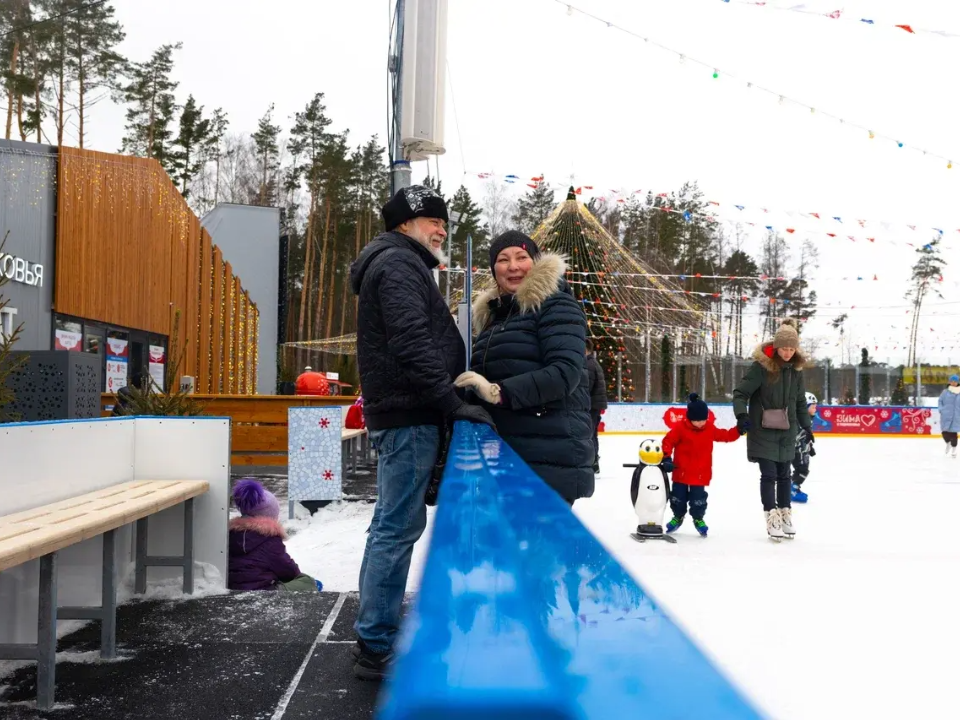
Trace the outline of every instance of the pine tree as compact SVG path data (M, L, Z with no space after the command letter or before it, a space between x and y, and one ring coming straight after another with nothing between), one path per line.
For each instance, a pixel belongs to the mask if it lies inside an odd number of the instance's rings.
M553 211L556 205L555 195L553 190L546 182L542 181L537 182L536 187L519 199L513 220L516 229L529 235L533 234Z
M797 320L801 332L805 323L816 314L817 293L813 290L809 290L809 282L812 270L817 267L818 251L811 241L805 240L801 246L796 278L791 279L785 291L786 315Z
M911 285L905 297L913 302L913 317L909 340L910 346L908 364L911 368L917 364L917 355L916 350L921 312L923 303L928 293L932 293L938 297L943 298L936 284L942 277L942 272L947 262L942 258L940 245L941 239L938 235L929 243L916 251L920 256L912 268Z
M317 93L307 104L303 111L295 114L294 123L290 131L289 151L292 159L286 180L286 189L291 192L304 185L308 194L306 228L303 236L304 256L298 320L297 340L303 340L312 334L312 314L311 291L315 279L313 273L316 237L321 234L319 218L323 178L322 166L325 149L330 142L330 135L327 129L332 121L327 117L323 93Z
M460 217L455 231L450 239L450 265L466 268L467 263L466 242L468 236L472 237L472 250L474 265L485 266L484 256L489 249L489 239L482 223L482 209L474 203L470 194L466 187L461 185L454 195L449 205L450 214L459 213Z
M98 90L116 91L120 74L126 61L115 49L126 38L121 24L114 19L114 8L108 3L92 3L87 0L59 0L53 4L71 13L66 17L67 67L69 78L77 83L78 143L80 148L84 147L88 106L101 100L97 97L88 103L88 96Z
M189 185L202 169L205 163L204 148L208 145L211 128L211 121L203 117L203 106L198 107L192 93L188 98L181 113L179 134L174 141L170 159L171 176L179 184L181 193L185 199L190 195Z
M845 360L844 354L845 342L845 325L848 319L848 315L844 313L833 319L830 324L834 330L838 331L841 360L841 364L843 364Z
M673 348L672 340L668 335L664 335L661 340L661 400L672 401L676 399L671 397L672 391Z
M12 139L15 116L21 139L25 139L27 128L24 127L25 97L29 98L34 92L34 76L30 74L28 58L31 39L30 27L34 21L34 15L29 0L10 0L0 5L0 56L2 60L2 78L7 100L4 138Z
M259 121L257 130L252 136L257 158L259 179L256 197L252 199L253 204L262 206L266 205L271 206L277 203L276 195L278 190L276 178L279 169L278 162L280 126L272 124L272 116L274 109L272 102L265 114Z
M859 402L862 406L870 404L871 390L871 377L869 370L872 364L870 360L867 348L862 348L861 351L859 393Z
M225 113L222 108L216 108L209 120L208 131L202 145L199 149L203 167L201 172L198 192L193 194L199 195L197 203L202 214L217 204L220 200L221 186L221 163L223 156L226 133L229 126L229 122ZM212 163L212 171L208 166Z
M890 401L893 406L907 406L909 398L906 388L903 381L902 372L903 368L901 366L898 370L898 374L895 388L892 393Z
M182 48L182 43L164 45L157 49L147 62L131 64L128 70L129 81L122 89L124 102L131 106L126 111L126 133L121 144L121 152L141 157L154 158L169 170L172 158L172 125L177 108L174 95L178 83L171 79L173 67L173 51Z

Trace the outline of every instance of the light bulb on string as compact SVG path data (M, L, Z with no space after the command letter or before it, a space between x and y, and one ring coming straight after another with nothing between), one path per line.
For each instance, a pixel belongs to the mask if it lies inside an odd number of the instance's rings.
M871 140L875 138L875 133L872 131L868 131L868 136Z

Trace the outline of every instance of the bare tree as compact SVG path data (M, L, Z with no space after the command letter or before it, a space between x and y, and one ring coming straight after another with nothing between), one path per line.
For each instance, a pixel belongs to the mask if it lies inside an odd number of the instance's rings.
M483 216L488 229L488 235L493 238L511 228L511 219L516 212L516 200L512 198L505 184L494 179L488 179L485 184L484 193L481 206Z

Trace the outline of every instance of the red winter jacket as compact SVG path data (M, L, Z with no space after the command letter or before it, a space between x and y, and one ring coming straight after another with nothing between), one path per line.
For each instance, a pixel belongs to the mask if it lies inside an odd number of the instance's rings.
M676 468L673 474L673 481L696 486L709 486L712 476L712 459L714 442L735 442L740 436L737 428L725 429L716 428L711 418L702 429L695 428L688 419L684 419L681 424L671 430L664 439L662 447L665 456L672 456Z

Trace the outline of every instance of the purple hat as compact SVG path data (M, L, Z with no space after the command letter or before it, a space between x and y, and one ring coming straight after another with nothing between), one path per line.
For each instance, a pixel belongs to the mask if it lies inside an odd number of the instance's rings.
M266 517L275 519L279 518L279 504L276 497L256 480L252 478L245 478L238 481L233 490L232 497L237 508L243 516Z

